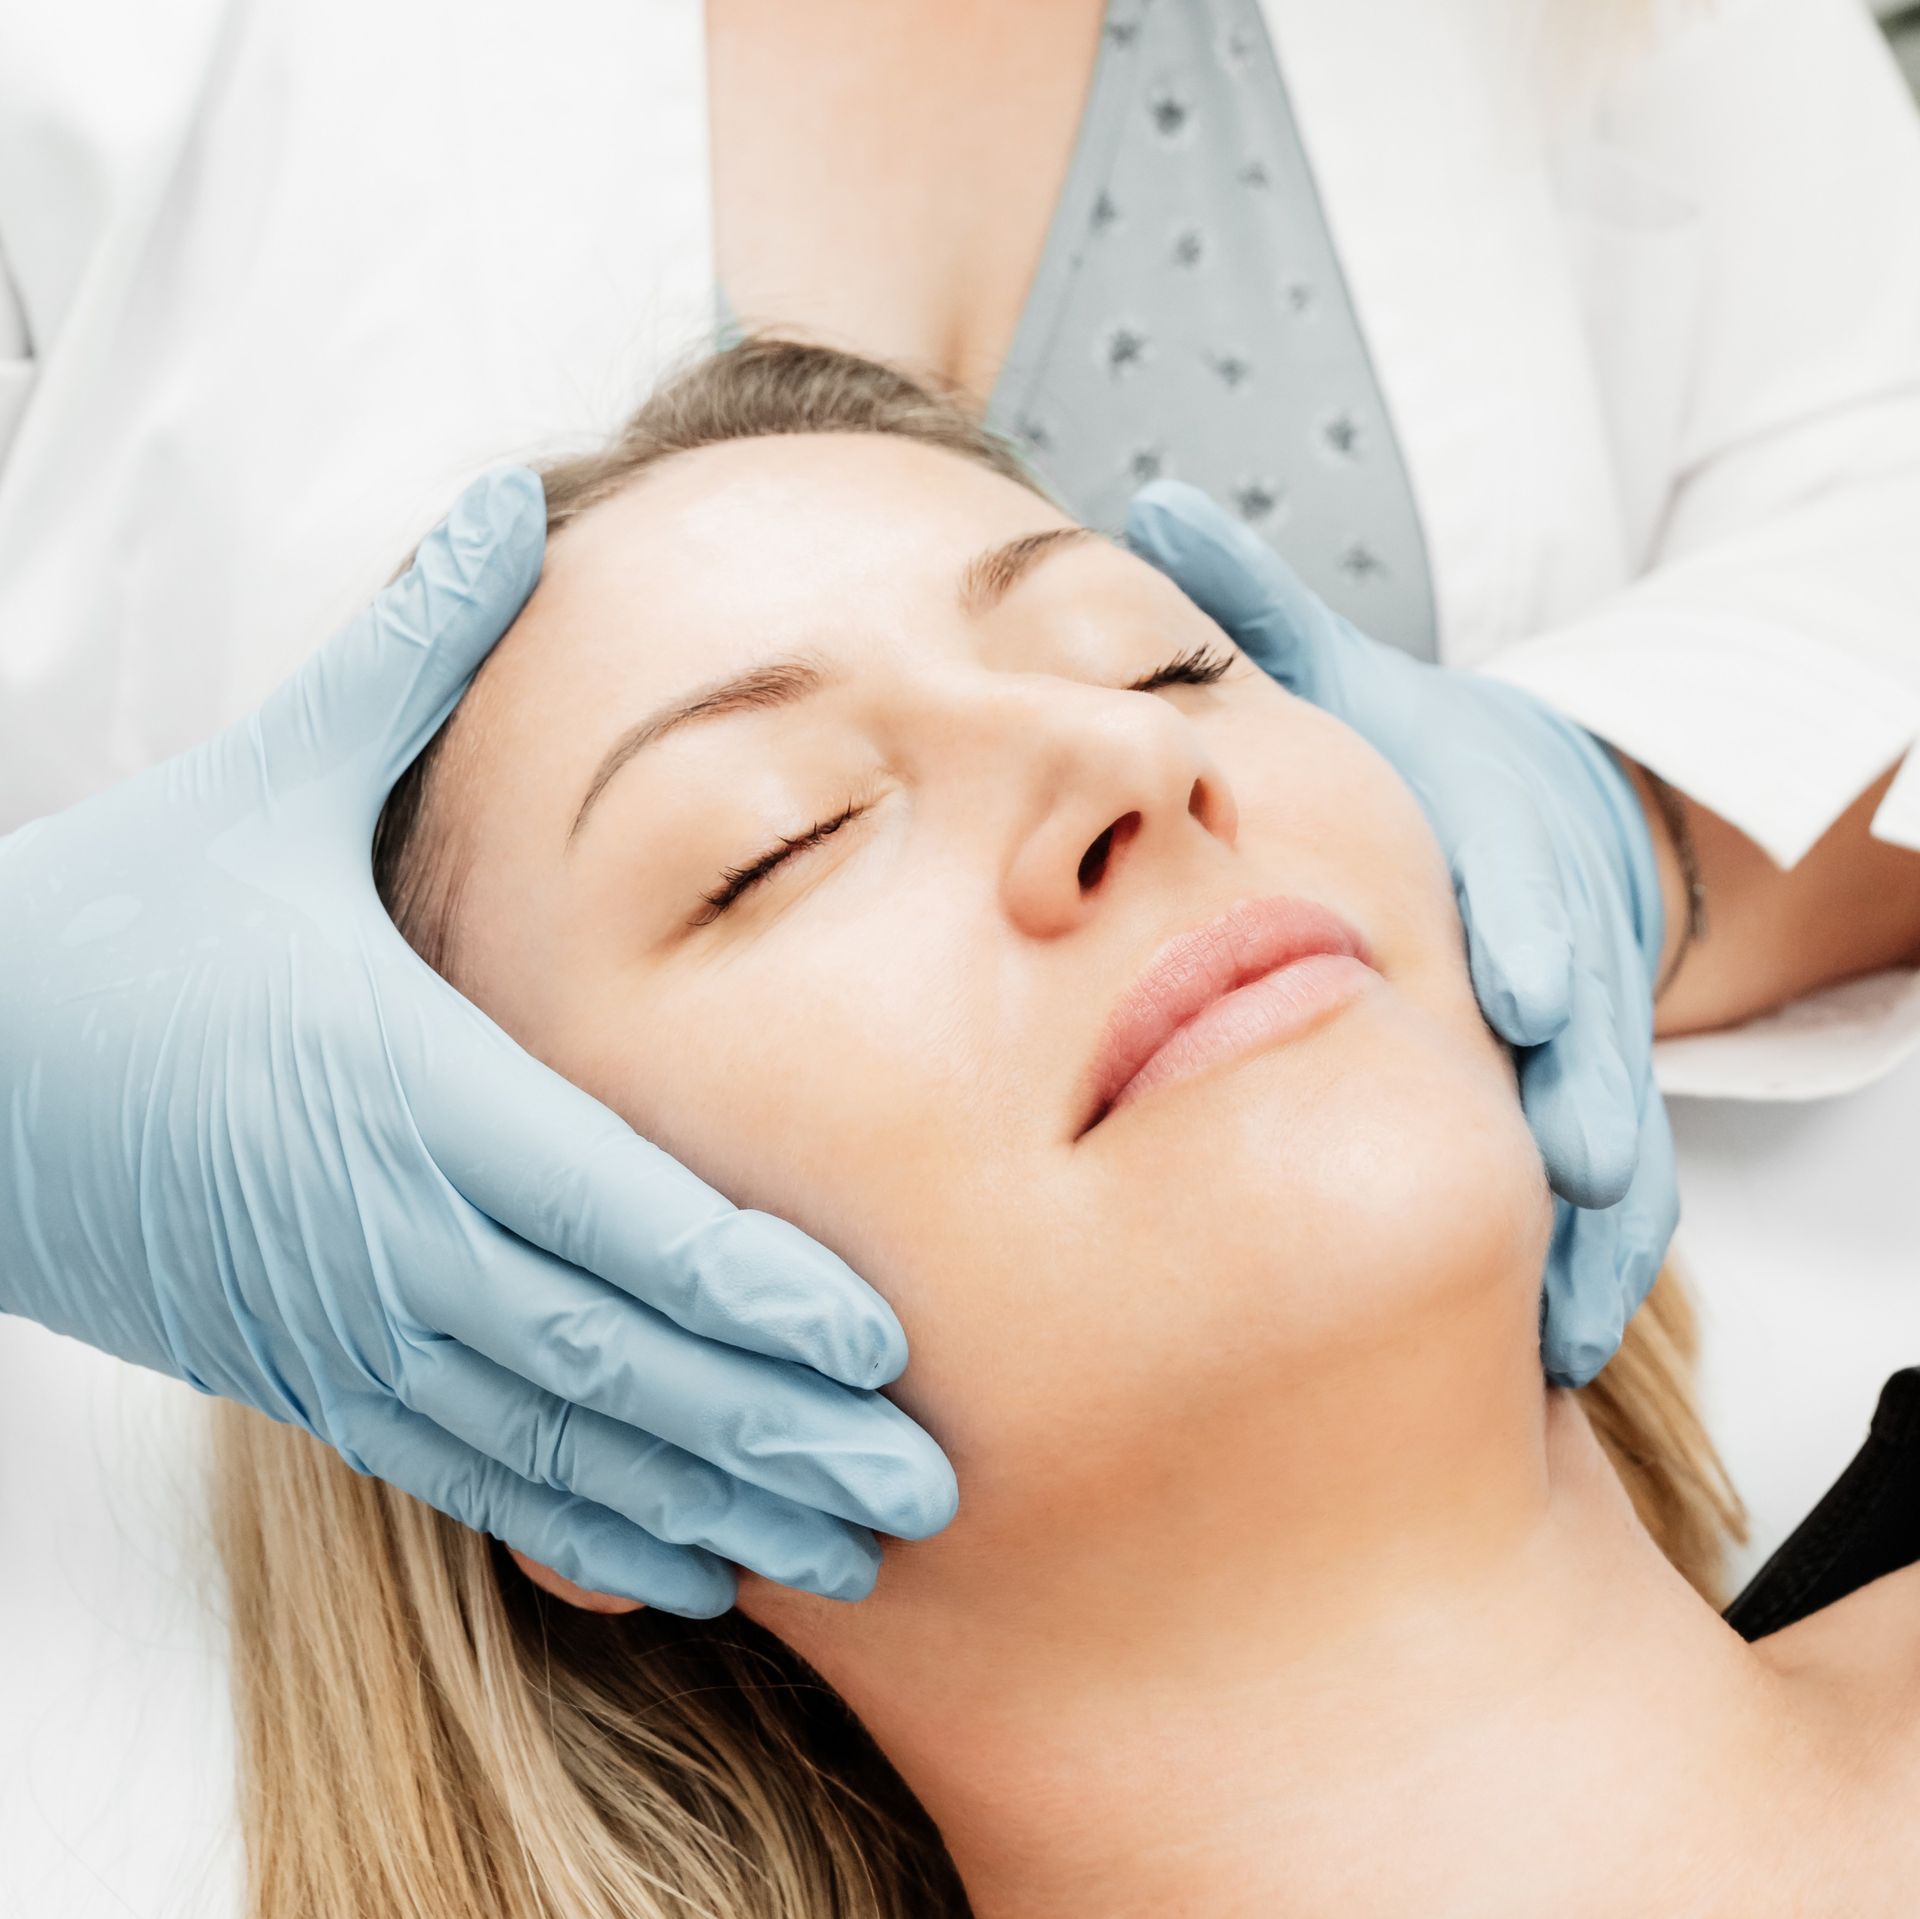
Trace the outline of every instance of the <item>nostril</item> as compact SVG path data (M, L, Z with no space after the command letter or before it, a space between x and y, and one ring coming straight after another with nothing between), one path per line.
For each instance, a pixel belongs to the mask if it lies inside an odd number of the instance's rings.
M1092 842L1081 860L1078 871L1079 883L1083 891L1096 886L1106 866L1112 843L1113 832L1110 826Z
M1080 863L1078 873L1079 883L1083 891L1092 889L1100 883L1115 848L1126 841L1138 827L1140 817L1137 812L1131 812L1115 821L1089 845Z
M1229 845L1236 843L1238 824L1237 804L1232 792L1223 779L1203 775L1194 782L1189 794L1188 808L1190 816L1207 832Z

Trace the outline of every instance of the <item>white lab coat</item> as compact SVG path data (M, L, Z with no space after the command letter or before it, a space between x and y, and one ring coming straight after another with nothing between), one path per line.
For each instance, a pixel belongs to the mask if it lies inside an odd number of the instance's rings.
M369 592L474 469L612 425L669 355L706 337L712 285L701 6L693 0L19 0L0 14L0 830L139 768L245 710ZM1909 103L1856 0L1703 0L1578 107L1554 93L1519 24L1529 5L1624 17L1634 0L1266 0L1277 47L1418 498L1430 546L1445 657L1527 683L1791 860L1920 734L1920 135ZM161 1433L197 1423L183 1393L23 1326L0 1342L0 1517L9 1563L0 1594L0 1905L27 1914L221 1914L239 1910L217 1622L194 1592L207 1563L193 1458ZM1680 1136L1709 1198L1702 1234L1732 1277L1709 1305L1709 1353L1738 1353L1751 1415L1715 1422L1770 1545L1851 1452L1876 1380L1920 1347L1920 1289L1898 1284L1885 1176L1861 1177L1842 1258L1782 1268L1780 1296L1819 1294L1820 1318L1780 1338L1740 1317L1772 1222L1740 1168L1818 1156L1811 1133L1742 1136L1731 1162L1682 1104ZM1903 976L1827 995L1745 1033L1663 1049L1667 1085L1810 1093L1868 1079L1920 1036L1920 996ZM1879 809L1882 837L1920 847L1920 755ZM1781 1430L1775 1408L1825 1367L1827 1402ZM1862 1099L1915 1099L1913 1070ZM1791 1462L1746 1434L1787 1430ZM1868 1163L1850 1142L1827 1173Z

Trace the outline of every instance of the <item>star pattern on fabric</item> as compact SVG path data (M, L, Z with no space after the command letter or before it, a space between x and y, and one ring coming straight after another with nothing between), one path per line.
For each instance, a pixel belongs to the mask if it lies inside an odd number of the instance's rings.
M1033 453L1044 454L1052 450L1054 443L1053 435L1044 423L1030 416L1024 416L1015 424L1015 434Z
M1134 490L1175 473L1212 493L1292 561L1308 584L1384 636L1434 657L1431 585L1414 501L1294 122L1259 0L1108 0L1098 63L1057 218L993 404L1061 498L1092 525L1118 527Z
M1227 27L1219 42L1219 55L1222 66L1231 69L1245 67L1258 50L1258 40L1244 25L1236 22Z
M1120 322L1112 325L1097 343L1097 354L1110 375L1117 379L1138 369L1148 357L1150 342L1145 333L1126 323Z
M1154 131L1161 141L1168 143L1180 142L1191 136L1193 109L1192 100L1170 84L1162 83L1154 88L1149 95L1147 105Z
M1273 520L1285 503L1287 490L1272 478L1250 478L1234 486L1231 491L1231 499L1234 509L1245 522L1257 525Z
M1340 407L1321 415L1315 427L1318 444L1332 457L1343 460L1358 459L1365 453L1365 430L1355 411L1348 407Z
M1389 571L1385 561L1370 547L1362 541L1355 540L1341 552L1338 563L1342 571L1355 580L1366 581L1385 577Z

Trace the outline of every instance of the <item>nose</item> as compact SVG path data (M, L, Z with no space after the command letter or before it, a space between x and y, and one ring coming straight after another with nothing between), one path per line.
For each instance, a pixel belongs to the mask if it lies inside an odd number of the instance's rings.
M1045 750L1031 756L1025 816L1010 851L1003 882L1004 907L1015 926L1035 937L1057 937L1085 923L1111 895L1123 871L1190 858L1207 845L1232 847L1238 832L1238 811L1231 787L1208 755L1196 724L1161 696L1054 684L1034 696L1044 705L1031 722L1043 731Z

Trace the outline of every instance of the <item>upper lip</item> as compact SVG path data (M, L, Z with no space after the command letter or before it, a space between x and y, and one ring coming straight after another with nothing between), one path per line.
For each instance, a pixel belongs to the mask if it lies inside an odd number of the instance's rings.
M1084 1082L1078 1138L1099 1123L1127 1083L1180 1027L1235 989L1312 954L1345 953L1373 966L1373 958L1361 934L1341 916L1319 902L1301 897L1277 895L1240 900L1207 922L1167 939L1151 956L1133 985L1122 995L1105 1024Z

